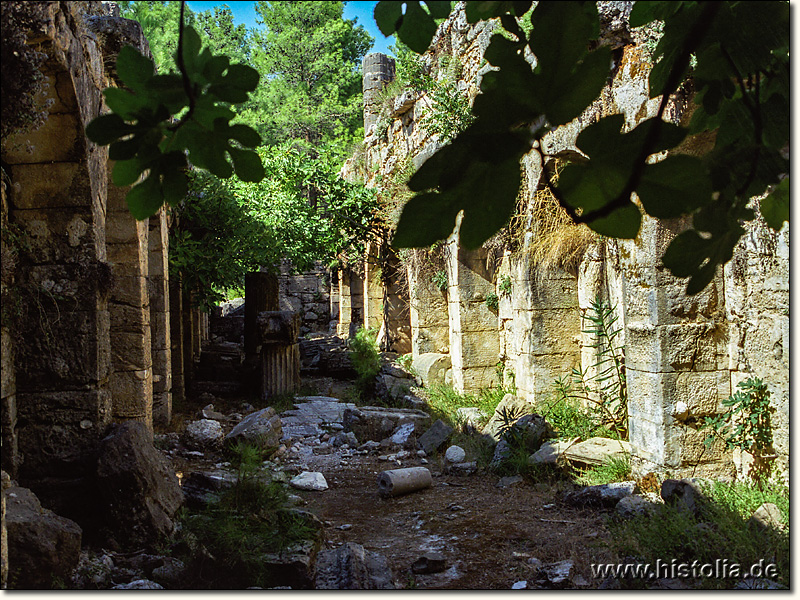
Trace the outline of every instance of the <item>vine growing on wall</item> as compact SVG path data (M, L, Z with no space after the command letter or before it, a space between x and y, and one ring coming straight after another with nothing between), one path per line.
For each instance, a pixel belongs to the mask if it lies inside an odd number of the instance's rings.
M743 223L756 217L749 205L751 197L764 195L759 210L769 226L778 231L789 216L788 139L789 105L789 2L639 2L635 3L629 20L633 28L663 21L663 35L654 50L655 64L649 76L650 98L661 98L657 114L626 132L622 114L605 117L583 129L575 142L585 159L565 166L557 183L545 177L543 182L573 220L609 237L636 238L644 213L661 220L691 214L693 226L673 239L661 260L677 277L688 277L687 294L698 293L713 280L717 266L730 260L735 245L744 232ZM597 7L593 2L539 2L530 14L530 29L517 20L531 10L532 2L491 1L466 3L468 23L498 18L504 30L493 35L483 57L496 69L486 74L472 108L476 121L427 161L408 181L415 194L405 206L392 243L400 247L424 247L451 234L457 213L464 211L459 234L462 245L475 249L505 225L514 210L521 182L520 159L532 149L546 159L542 141L549 132L579 117L597 99L611 72L611 50L599 43L600 25ZM375 9L375 21L386 36L394 33L414 51L425 52L448 3L392 2L379 2ZM671 95L691 82L697 107L688 128L663 121ZM700 157L675 153L656 163L650 157L676 148L690 135L709 131L716 136L713 149ZM526 60L526 51L536 56L535 67Z

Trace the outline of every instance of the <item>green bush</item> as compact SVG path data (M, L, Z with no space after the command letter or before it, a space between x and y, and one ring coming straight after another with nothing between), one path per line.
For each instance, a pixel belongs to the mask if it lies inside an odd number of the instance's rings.
M607 459L601 464L590 468L581 473L577 478L577 482L583 485L597 485L630 480L632 470L630 455L627 454L622 457L612 457Z
M356 385L361 393L370 397L374 391L374 381L381 368L381 358L376 341L377 332L362 327L358 329L355 336L349 342L351 360L357 375Z

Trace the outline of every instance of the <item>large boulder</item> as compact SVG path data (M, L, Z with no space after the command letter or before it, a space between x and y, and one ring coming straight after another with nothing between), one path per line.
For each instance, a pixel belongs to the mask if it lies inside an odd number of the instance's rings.
M419 438L418 443L422 450L427 454L432 454L442 447L452 434L454 429L439 419Z
M347 408L344 413L343 424L345 432L352 431L360 441L373 440L380 441L392 435L401 424L408 423L414 423L414 435L420 435L430 422L430 416L425 412L414 409L400 409L370 406Z
M281 420L272 407L268 407L247 416L225 437L226 441L233 442L243 441L264 448L277 448L280 444L283 433Z
M124 546L133 548L150 545L173 531L172 519L182 504L184 498L177 477L163 456L153 446L151 434L143 422L129 421L117 426L101 443L97 471L98 489L105 503L107 524L112 531L117 533L116 540Z
M515 422L525 415L533 413L533 405L526 400L510 394L506 394L496 408L492 417L483 428L482 433L491 437L495 443L502 438L501 431L506 422L506 416L511 423Z
M317 556L315 584L314 589L361 590L395 589L391 569L386 558L380 554L366 550L363 546L352 542L346 542L337 548L320 552Z
M74 521L60 516L49 510L42 507L38 499L29 489L16 486L11 486L4 491L6 507L5 517L9 558L8 586L12 589L53 589L59 582L66 583L72 571L77 567L80 557L82 530Z
M216 420L205 418L188 423L182 437L184 444L189 448L200 451L213 450L218 448L221 444L224 438L224 432L220 423Z

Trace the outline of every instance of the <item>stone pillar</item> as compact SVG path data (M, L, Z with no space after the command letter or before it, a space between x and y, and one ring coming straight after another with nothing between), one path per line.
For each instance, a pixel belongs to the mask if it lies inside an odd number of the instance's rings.
M109 177L106 227L108 260L112 264L113 286L109 304L113 368L110 384L116 421L139 420L152 429L153 421L153 387L150 319L148 284L149 224L148 220L138 221L130 214L125 198L128 188L115 187Z
M385 263L388 273L388 285L384 291L385 319L385 327L389 342L389 350L402 355L412 352L411 339L411 326L410 322L408 286L404 270L397 256L391 253Z
M343 337L349 336L350 327L352 316L351 276L351 271L347 268L343 268L338 271L339 283L338 287L339 293L339 312L336 332L338 336Z
M520 397L533 401L540 395L546 396L552 392L554 380L558 377L570 374L572 367L580 365L579 343L581 332L580 312L578 308L577 283L576 277L558 268L541 272L533 265L528 253L520 252L510 261L512 286L511 299L513 320L512 329L512 348L516 386Z
M378 120L380 116L380 108L379 95L384 86L395 78L395 59L381 53L370 53L364 57L362 64L363 79L362 84L364 108L364 131L367 136L371 128Z
M151 347L153 370L153 417L155 425L166 426L171 421L172 411L172 370L171 359L169 278L168 271L168 227L166 210L162 209L159 213L151 218L149 224L149 256L148 261L149 275L148 286L150 301Z
M89 72L84 52L97 51L94 47L87 50L79 33L65 27L60 4L47 6L58 15L51 38L41 40L40 50L49 54L42 71L48 84L41 101L51 101L44 125L34 132L4 139L4 169L13 184L9 191L9 225L16 229L19 240L12 304L3 300L3 315L13 317L9 332L14 343L14 386L4 387L3 395L12 409L16 399L16 433L19 453L18 476L31 488L47 478L50 491L42 501L53 508L53 500L73 508L86 501L87 489L72 494L60 484L87 477L91 453L111 421L111 398L108 388L110 364L109 316L107 306L111 275L106 260L106 149L90 146L82 131L101 103L100 92L87 77L73 78L70 72ZM13 412L5 417L3 435L14 435L5 426L13 423ZM3 255L3 269L14 267ZM1 349L6 360L8 338ZM14 450L4 445L3 455Z
M0 186L2 197L2 212L0 216L3 234L0 249L2 256L2 277L0 285L2 291L3 313L2 324L0 328L0 423L2 429L0 435L1 458L0 467L16 478L19 458L17 435L16 373L15 363L13 333L9 327L14 322L13 309L14 304L13 293L15 286L15 264L20 250L14 246L14 238L6 233L11 231L8 222L8 204L6 190L6 181L1 181Z
M447 273L448 279L448 306L450 330L450 352L452 364L453 386L459 393L476 393L500 383L497 372L500 351L497 328L497 315L486 303L487 297L495 291L492 277L486 266L487 251L481 248L470 252L460 247L457 232L448 241Z
M365 327L379 331L383 321L383 309L384 291L382 280L381 263L379 253L379 247L373 243L368 243L364 265L363 293L364 315L363 323Z
M407 264L407 274L409 290L409 317L411 332L411 351L414 359L425 353L449 353L449 332L446 271L442 270L444 274L443 282L445 285L443 289L439 287L436 276L440 272L423 265L424 257L419 260L411 261ZM414 250L421 254L425 250Z
M300 356L299 345L300 317L298 313L290 311L264 311L257 316L258 332L258 343L261 349L261 393L262 399L268 399L280 395L294 392L300 382Z
M170 348L172 387L172 400L175 404L184 403L186 389L185 376L186 366L184 362L183 301L182 285L179 279L169 279L169 301L170 313L169 317L170 335Z
M694 296L685 296L686 280L674 278L660 263L660 259L672 238L685 229L686 224L679 220L660 222L645 216L638 239L632 242L625 242L621 252L626 310L626 369L628 386L630 438L634 467L637 472L666 469L674 476L695 474L699 476L723 472L732 473L732 464L719 443L707 449L703 443L707 434L696 427L702 418L722 412L721 401L730 395L731 387L727 354L727 331L723 301L723 279L719 274L705 290Z
M184 290L182 296L181 317L182 315L182 341L181 345L183 358L182 358L184 373L184 392L187 399L192 392L194 379L193 333L195 328L194 319L195 315L192 304L192 293Z
M330 332L334 331L333 326L339 322L340 306L340 283L341 269L336 269L331 272L330 281L330 288L329 297L330 305L329 309L330 315ZM336 330L338 334L338 327Z
M258 339L258 328L257 321L259 313L266 311L275 311L279 310L278 279L275 274L267 272L252 272L245 275L245 309L244 348L246 356L252 356L257 353Z

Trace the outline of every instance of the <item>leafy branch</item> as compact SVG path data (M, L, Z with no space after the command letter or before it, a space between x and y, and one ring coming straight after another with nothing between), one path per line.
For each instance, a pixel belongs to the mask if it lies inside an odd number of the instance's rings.
M588 159L564 167L557 185L545 176L545 184L572 218L609 237L636 238L644 212L660 220L692 215L693 227L674 238L661 260L677 277L690 277L686 293L695 294L712 282L717 266L730 260L735 245L744 232L742 223L756 217L748 207L751 197L769 194L760 201L762 217L777 231L789 217L788 159L784 154L788 144L789 96L788 58L789 6L784 2L642 2L635 3L629 22L636 27L663 20L665 31L654 52L655 64L649 76L650 97L662 97L656 115L623 134L624 116L608 116L583 129L575 144ZM533 148L547 161L543 141L549 132L581 115L597 99L610 74L611 52L599 44L600 27L596 4L576 2L540 2L530 15L531 28L520 26L519 19L530 10L532 2L467 2L465 15L470 23L498 18L506 32L494 33L483 57L496 69L486 74L472 108L476 121L426 162L408 182L415 194L404 208L393 240L397 247L424 247L448 236L462 209L461 242L467 248L477 247L507 223L515 208L521 182L519 161ZM417 2L378 2L374 16L384 34L395 33L416 52L424 52L421 29L408 33L405 19L434 23L442 8L428 5L429 13ZM696 107L688 129L662 120L672 94L688 83L695 91ZM703 132L715 134L714 148L700 157L678 152L687 136ZM652 155L672 151L663 161L651 163ZM534 67L525 56L528 51L536 57Z
M201 38L191 26L184 26L184 2L182 2L178 49L175 58L179 73L156 75L154 63L131 46L123 47L117 58L116 71L125 88L108 88L102 93L111 112L93 120L86 128L86 136L98 145L110 145L109 158L115 162L112 174L113 184L120 186L132 186L126 198L131 214L139 220L155 214L164 203L177 203L186 196L188 189L187 170L191 164L225 180L235 173L242 181L259 182L266 174L258 154L253 149L261 143L259 134L246 125L229 123L236 115L228 105L246 102L258 85L259 75L254 68L241 64L231 64L227 56L214 54L207 48L201 48Z

